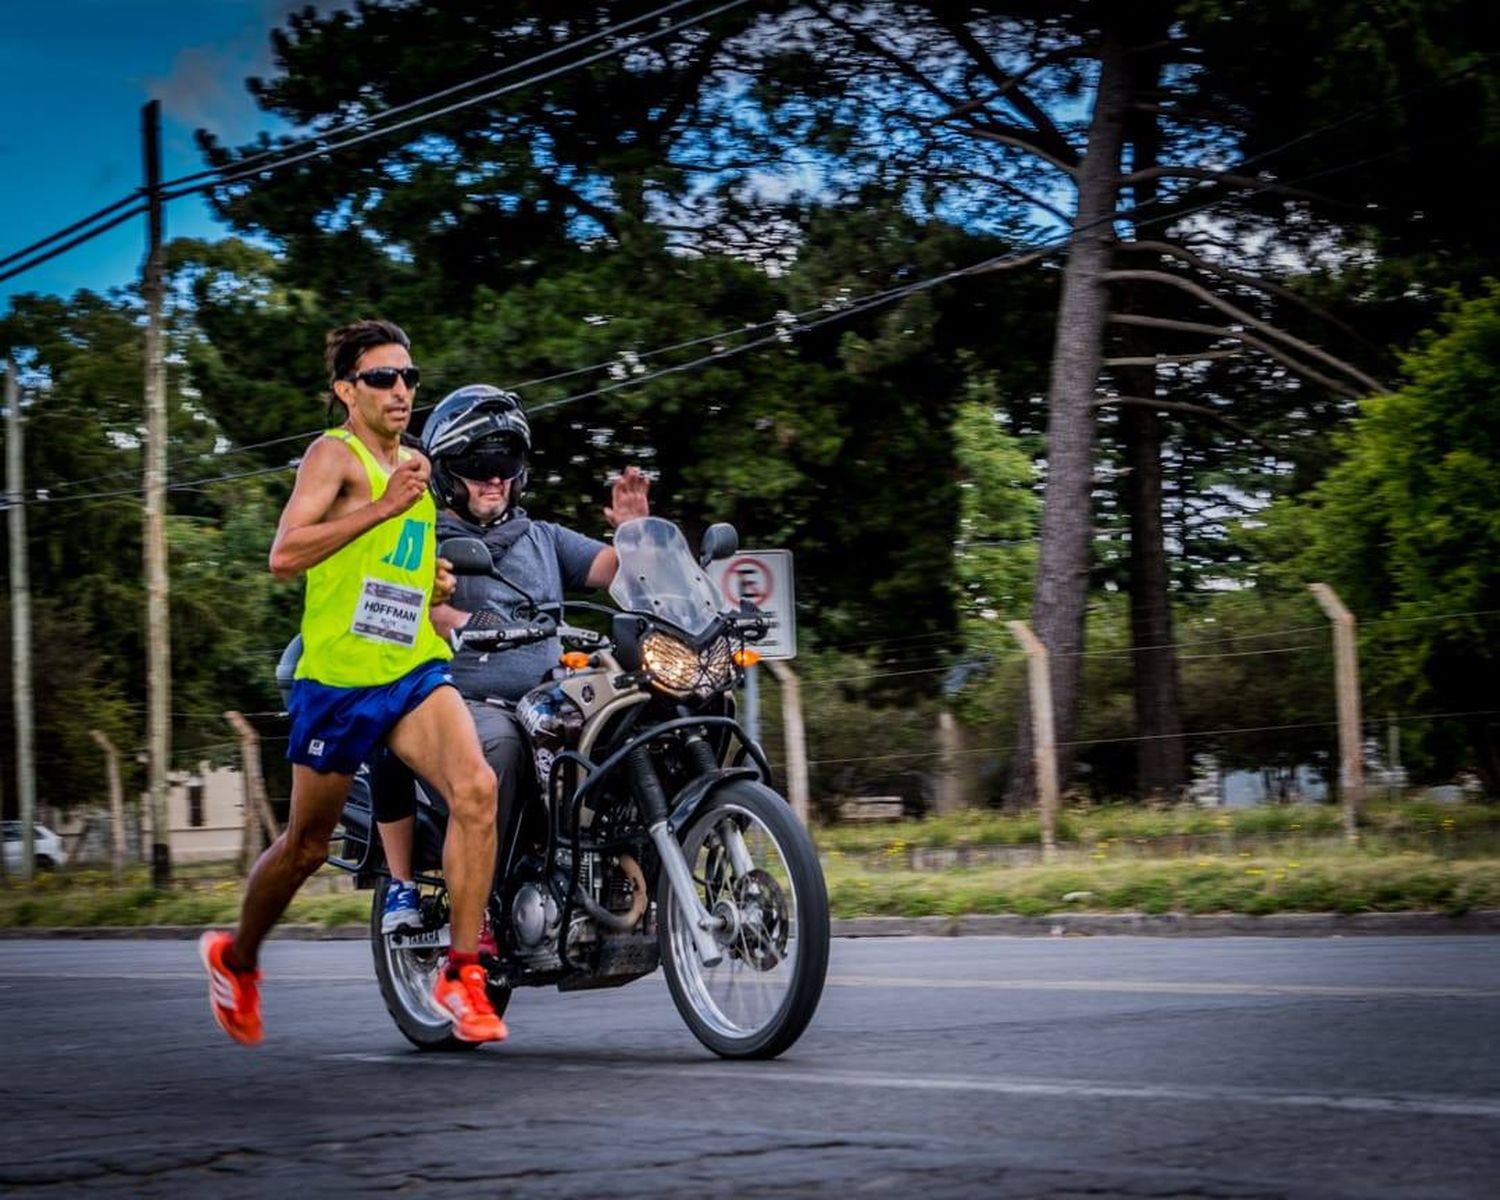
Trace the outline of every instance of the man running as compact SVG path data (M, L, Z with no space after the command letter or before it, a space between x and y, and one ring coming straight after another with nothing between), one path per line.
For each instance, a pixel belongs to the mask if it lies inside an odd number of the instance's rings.
M444 878L451 905L451 949L433 994L437 1005L452 1016L455 1037L474 1042L502 1040L507 1034L487 995L476 944L495 857L495 775L485 761L472 719L448 672L451 650L429 623L429 605L446 601L456 581L435 556L435 504L428 491L429 465L423 455L401 447L419 377L405 332L389 321L365 320L329 332L326 349L331 395L346 413L343 425L329 430L305 453L270 552L270 570L279 581L307 573L302 626L303 649L289 703L293 783L288 826L250 871L237 931L204 933L198 948L209 977L212 1012L225 1033L245 1045L262 1040L257 951L304 881L323 864L353 775L381 742L441 793L451 812L444 850Z

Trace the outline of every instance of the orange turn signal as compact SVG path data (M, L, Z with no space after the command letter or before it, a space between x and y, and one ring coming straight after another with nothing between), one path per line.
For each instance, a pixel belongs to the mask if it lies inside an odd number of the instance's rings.
M732 657L735 664L743 668L755 665L761 660L761 655L755 649L745 648L734 651Z
M562 665L573 670L580 670L590 665L590 656L584 652L576 651L570 651L562 654L560 660Z

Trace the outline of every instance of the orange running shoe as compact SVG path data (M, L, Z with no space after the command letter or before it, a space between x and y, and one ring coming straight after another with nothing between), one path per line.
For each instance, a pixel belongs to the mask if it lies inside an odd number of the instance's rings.
M198 945L200 958L209 977L211 1010L217 1023L231 1038L245 1045L254 1045L262 1040L263 1032L258 984L261 977L258 970L246 972L236 971L226 963L225 954L233 940L230 934L220 931L207 931L200 937Z
M481 965L470 963L454 971L451 965L443 969L434 988L434 999L438 1006L452 1017L454 1036L462 1041L471 1042L503 1041L508 1034L505 1024L495 1012L486 991L486 973Z

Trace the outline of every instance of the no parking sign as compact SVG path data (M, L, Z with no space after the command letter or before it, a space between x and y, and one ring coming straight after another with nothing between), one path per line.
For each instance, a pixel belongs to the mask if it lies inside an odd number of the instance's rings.
M767 617L769 628L766 638L753 646L764 659L790 659L796 657L794 590L792 555L788 550L747 550L709 565L711 576L728 606L737 610L746 601Z

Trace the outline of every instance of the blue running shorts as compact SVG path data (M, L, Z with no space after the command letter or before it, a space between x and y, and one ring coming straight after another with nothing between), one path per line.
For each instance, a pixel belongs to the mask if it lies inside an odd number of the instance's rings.
M305 765L320 773L355 774L399 720L422 703L438 686L453 685L447 660L430 660L392 683L371 687L342 688L324 685L310 679L294 680L288 703L291 729L286 757L293 763Z

